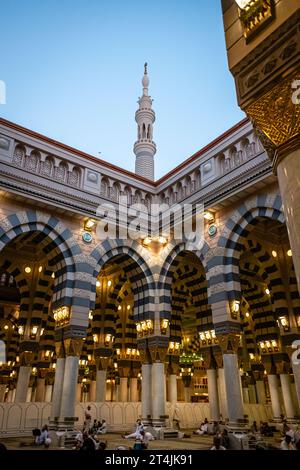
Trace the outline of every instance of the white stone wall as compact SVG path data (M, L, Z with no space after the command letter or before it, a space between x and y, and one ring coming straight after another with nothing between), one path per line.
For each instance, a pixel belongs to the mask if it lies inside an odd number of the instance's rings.
M51 403L2 403L0 406L0 437L11 436L18 436L31 435L32 429L36 427L41 427L49 422L51 407ZM77 403L75 413L79 419L77 423L78 427L82 427L84 419L84 411L89 404L91 405L92 419L106 419L108 426L108 430L115 431L129 431L134 428L136 419L141 416L141 403L105 402L106 403ZM174 406L167 402L167 412L171 420L173 416L179 419L181 428L190 429L195 429L206 416L210 420L209 403L187 403L179 402ZM256 420L257 422L270 420L272 416L271 406L267 405L259 405L247 404L244 408L245 412L248 416L250 421Z

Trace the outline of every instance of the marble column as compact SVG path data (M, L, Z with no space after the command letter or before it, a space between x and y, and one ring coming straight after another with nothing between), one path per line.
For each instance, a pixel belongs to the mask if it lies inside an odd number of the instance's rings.
M188 387L184 386L184 400L187 404L188 403L191 401L191 391L189 385Z
M37 385L35 399L36 402L43 402L45 398L45 378L37 378Z
M249 391L248 387L243 387L243 400L244 404L248 404L250 403L249 396Z
M220 408L223 419L228 419L227 397L226 394L225 378L224 373L224 368L219 368L218 371L218 382L219 388Z
M292 397L291 390L290 375L288 374L280 374L280 379L285 410L287 419L292 419L295 417L296 413Z
M0 403L3 403L5 398L6 384L0 384Z
M7 397L7 403L10 403L14 401L14 390L10 389L9 389Z
M118 384L118 388L115 381L114 380L111 384L111 401L114 402L118 401L117 398L118 395L117 395L119 392L119 387L120 387ZM128 394L128 389L127 391L127 396Z
M53 386L51 384L47 384L45 390L45 402L50 403L52 400L52 394Z
M170 374L169 376L168 391L169 397L169 401L172 403L176 403L177 401L177 375L175 374Z
M209 400L210 412L210 416L212 421L219 421L220 419L220 415L219 400L217 382L217 373L216 369L207 369L207 376L208 392Z
M299 134L298 136L298 148L295 147L292 151L289 152L288 145L285 154L278 164L277 171L278 182L283 205L290 243L292 251L293 262L298 285L298 289L300 292L300 203L299 205L300 195L299 175L300 167L300 151Z
M280 397L279 393L278 380L277 375L273 374L269 374L268 377L268 381L270 393L271 402L273 414L273 418L279 421L281 414Z
M28 402L28 403L32 401L32 387L28 387L27 391L26 402Z
M249 403L252 404L257 404L257 401L256 388L254 383L250 383L248 386L249 394Z
M104 402L106 399L106 370L97 370L96 377L96 402Z
M263 380L257 380L256 383L256 392L257 396L258 404L266 404L266 400L265 385Z
M142 364L142 389L141 393L142 409L142 417L143 421L147 422L147 418L152 415L152 405L151 407L152 399L152 365L150 364Z
M76 386L76 402L80 403L82 400L82 386L81 382L78 382Z
M16 389L15 400L13 401L18 402L25 402L27 401L28 393L29 382L31 373L31 367L29 366L20 366L19 371Z
M91 402L95 402L96 400L96 380L92 380L90 383L89 400Z
M242 395L240 374L238 365L237 354L233 353L223 353L223 358L224 372L225 382L228 414L229 424L237 424L238 421L244 419L244 412Z
M56 362L55 377L53 388L51 414L50 421L53 422L55 421L55 418L58 419L60 415L60 410L62 397L63 383L65 367L65 358L61 357L58 357Z
M130 401L133 402L137 402L139 401L138 392L138 379L135 377L131 377L130 380Z
M64 376L63 385L61 406L60 415L60 421L64 422L65 418L71 418L75 416L75 409L77 385L78 376L79 356L69 356L66 357Z
M165 409L166 399L165 377L164 370L164 363L158 362L154 362L152 365L152 416L153 420L157 422L157 424L161 423L161 419L160 417L165 415L166 413Z
M123 402L127 402L128 400L128 378L126 377L120 377L120 401Z

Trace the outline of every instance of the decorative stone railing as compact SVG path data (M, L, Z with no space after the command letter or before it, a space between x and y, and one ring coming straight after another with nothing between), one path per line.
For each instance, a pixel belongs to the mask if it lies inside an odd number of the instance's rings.
M37 427L41 428L44 424L48 424L51 408L51 403L0 403L0 437L32 435L32 429ZM92 419L105 419L108 425L108 431L129 431L133 429L137 418L141 416L141 402L115 402L93 403L88 402L86 403L77 403L74 416L78 417L77 426L81 430L84 420L84 412L89 404L91 408ZM179 402L172 404L168 402L166 406L166 413L171 422L175 413L181 427L187 429L196 429L206 416L210 420L210 412L209 403L191 403ZM264 405L244 404L244 411L250 421L256 420L257 422L270 420L272 418L271 405Z
M244 179L250 168L253 172L263 164L268 165L268 159L250 123L246 121L237 126L233 131L229 131L225 137L216 141L197 153L191 159L163 178L156 183L148 182L124 170L119 169L73 149L62 150L63 144L47 143L47 138L31 137L21 130L14 130L0 121L0 161L2 174L7 176L16 183L23 180L25 185L32 182L38 194L39 188L47 198L46 188L58 195L63 195L73 200L91 201L94 205L99 204L100 198L117 204L120 196L124 196L128 204L141 203L149 207L152 202L164 203L170 206L188 199L194 201L213 190L214 195L223 191L224 183L236 178L238 171L240 179ZM65 198L61 197L62 203Z

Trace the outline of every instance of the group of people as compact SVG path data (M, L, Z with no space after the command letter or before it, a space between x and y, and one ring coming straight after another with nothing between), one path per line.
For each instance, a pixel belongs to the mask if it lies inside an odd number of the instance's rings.
M206 417L203 422L200 423L199 428L192 433L199 435L206 435L210 434L214 436L213 442L213 446L210 450L224 450L229 449L230 445L228 433L226 429L221 430L220 425L218 421L214 421L210 431L209 430L209 423Z
M91 406L88 406L85 412L85 417L84 421L83 432L87 432L90 433L90 431L94 434L105 434L107 431L107 424L105 419L100 420L94 419L93 424L92 421Z

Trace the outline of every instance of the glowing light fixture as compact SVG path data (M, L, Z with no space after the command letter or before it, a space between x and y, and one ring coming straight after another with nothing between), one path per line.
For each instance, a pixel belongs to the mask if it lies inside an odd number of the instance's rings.
M119 312L121 309L121 305L119 305L118 308Z
M8 330L9 326L8 325L4 325L4 330Z
M100 281L96 281L96 287L100 287L101 286L101 282Z
M84 229L87 231L91 231L95 225L96 223L96 221L94 219L90 218L88 219L84 222Z
M277 257L277 253L274 249L272 252L272 255L275 259Z
M240 9L246 9L250 7L250 5L254 3L253 0L235 0L238 5Z
M215 221L215 217L214 213L213 213L210 211L205 211L203 217L204 215L204 217L209 223L213 223Z
M110 279L108 282L108 286L109 288L112 284L112 281Z
M91 310L89 310L89 320L92 320L93 318L93 311Z
M157 251L166 245L167 245L168 241L168 239L164 236L160 235L158 236L153 236L155 237L148 236L143 239L142 238L142 242L143 246L147 247L152 248L156 251Z
M290 257L292 257L292 251L290 248L287 252L287 255Z
M54 280L55 277L55 273L53 272L51 276Z
M53 310L53 316L56 323L56 326L61 326L69 322L70 314L69 307L65 306L63 306Z
M30 274L31 272L31 267L27 266L26 266L24 270L26 274Z
M93 340L95 343L98 342L98 335L97 334L93 334Z
M250 317L250 313L248 312L247 311L245 315L248 319Z
M267 287L265 290L265 293L268 295L270 295L270 291Z
M130 310L131 306L130 308L130 305L127 305L127 310Z
M19 335L23 335L24 334L24 330L23 326L19 326L18 331Z
M41 273L43 268L42 266L39 266L39 270L38 268L39 273Z

